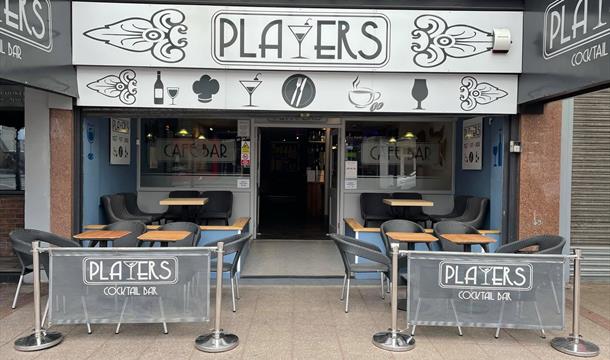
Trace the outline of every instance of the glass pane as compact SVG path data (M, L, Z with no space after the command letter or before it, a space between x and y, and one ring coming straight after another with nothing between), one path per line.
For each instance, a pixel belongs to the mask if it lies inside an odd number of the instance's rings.
M195 119L142 119L141 128L141 186L165 186L194 187L205 184L210 185L221 185L234 184L236 177L250 175L250 167L249 162L241 163L241 154L244 143L248 138L237 136L237 120Z
M348 122L346 128L346 160L353 160L358 162L358 190L426 190L451 191L453 167L452 160L453 138L453 125L452 121L420 122L405 121L401 122Z
M25 128L17 129L0 125L0 191L5 191L24 190L25 177L24 168L25 157L24 153L25 145Z

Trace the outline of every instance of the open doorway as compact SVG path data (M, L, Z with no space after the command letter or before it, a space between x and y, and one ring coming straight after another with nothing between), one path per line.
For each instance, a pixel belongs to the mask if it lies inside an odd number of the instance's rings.
M329 160L328 131L324 128L260 128L259 186L258 193L259 208L258 225L258 238L267 239L283 239L318 240L325 239L328 232L329 191L327 185Z

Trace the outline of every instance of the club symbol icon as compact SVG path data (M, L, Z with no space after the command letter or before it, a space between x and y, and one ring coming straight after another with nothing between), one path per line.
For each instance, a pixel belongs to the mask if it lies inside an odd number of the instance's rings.
M288 27L296 39L298 43L299 47L299 54L297 57L293 57L293 58L300 59L306 58L302 56L301 53L302 42L310 31L313 25L309 25L309 21L313 19L309 18L308 18L304 24L305 25L288 25Z
M316 90L313 81L308 77L302 74L295 74L287 78L282 86L282 96L287 104L294 108L303 108L311 104L315 97Z
M254 78L253 80L239 80L240 84L242 85L249 95L249 104L243 106L253 107L257 106L252 104L252 95L254 92L262 82L263 81L258 79L262 75L261 73L257 73Z

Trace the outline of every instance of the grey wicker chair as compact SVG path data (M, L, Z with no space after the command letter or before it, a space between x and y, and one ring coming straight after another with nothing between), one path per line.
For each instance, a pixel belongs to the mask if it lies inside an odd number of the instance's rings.
M457 245L453 243L444 237L443 238L443 234L480 234L478 230L475 228L466 224L456 221L442 221L434 224L433 229L434 234L440 241L441 251L463 252L465 248L461 245ZM489 252L489 249L487 245L484 246L485 252Z
M391 198L391 195L387 193L362 193L360 196L360 205L361 215L364 221L364 226L367 228L370 222L378 222L380 223L394 218L394 215L390 206L383 203L383 199L387 198Z
M337 234L329 234L334 241L338 248L344 264L345 272L341 297L341 300L345 299L345 312L349 313L349 303L350 281L352 274L357 273L369 273L374 272L383 274L387 277L390 278L391 260L379 249L373 249L370 244L364 245L365 243L354 238L348 236ZM371 263L353 263L350 258L355 256L372 261ZM382 276L381 287L381 295L383 299L385 293L383 284L384 284Z
M160 225L160 222L163 217L163 213L150 213L142 211L139 207L137 201L137 193L131 192L121 193L117 195L122 195L124 198L127 211L132 215L145 218L146 217L150 217L152 222L158 222Z
M105 226L104 230L121 230L130 231L130 234L126 235L112 242L112 247L137 247L141 246L141 242L137 238L147 230L146 226L143 222L139 221L119 221Z
M187 231L191 232L191 235L182 240L178 241L169 242L167 247L184 247L197 246L200 236L200 228L197 224L189 222L172 222L160 226L158 230L161 231Z
M236 300L240 300L238 277L238 265L244 248L253 235L250 234L237 234L221 239L206 243L204 246L217 246L218 242L224 242L224 256L232 254L236 254L231 262L225 262L223 258L223 272L229 272L231 283L232 305L232 311L236 312L237 308L237 304ZM218 259L214 259L211 263L210 268L210 272L216 272L217 264Z

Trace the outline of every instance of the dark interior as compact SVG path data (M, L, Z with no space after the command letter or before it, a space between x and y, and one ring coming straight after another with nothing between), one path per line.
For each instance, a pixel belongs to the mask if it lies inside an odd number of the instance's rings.
M324 160L326 136L325 129L276 128L262 128L261 136L260 186L259 190L260 208L258 238L269 239L325 239L328 228L327 218L324 214L325 195L324 190L324 182L320 182L325 164ZM312 174L317 179L312 181ZM310 176L308 180L308 168Z

